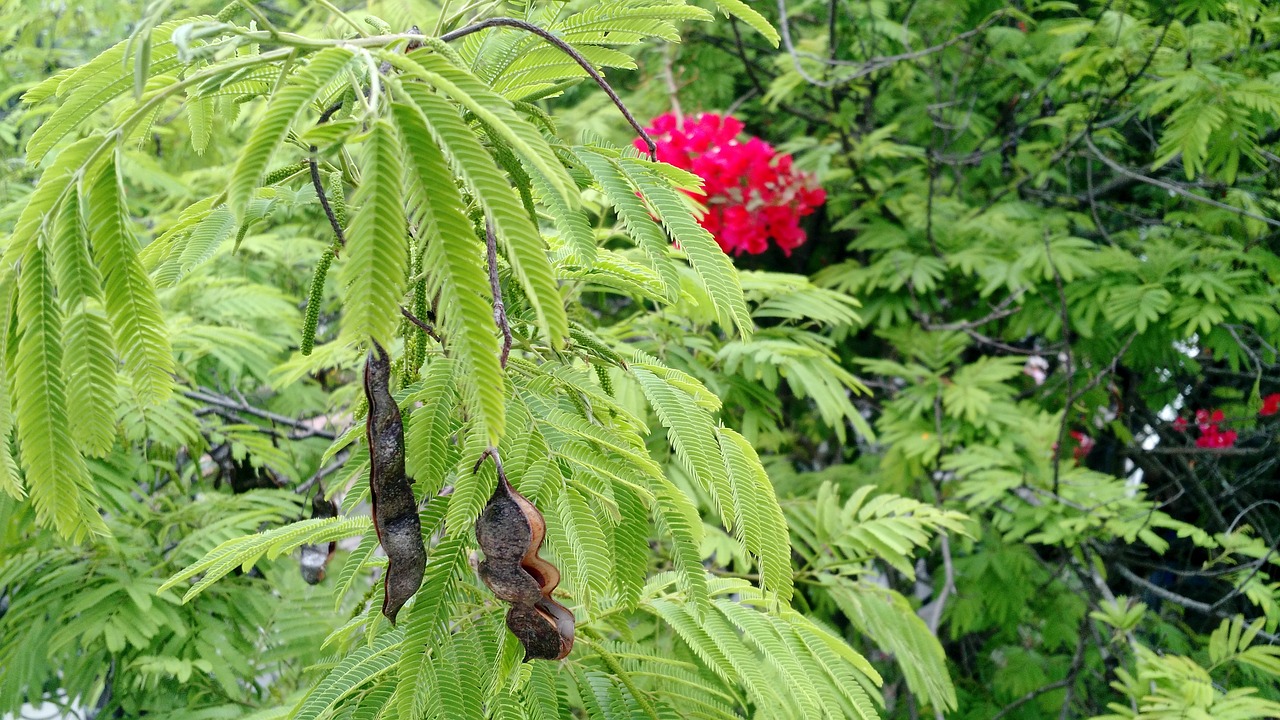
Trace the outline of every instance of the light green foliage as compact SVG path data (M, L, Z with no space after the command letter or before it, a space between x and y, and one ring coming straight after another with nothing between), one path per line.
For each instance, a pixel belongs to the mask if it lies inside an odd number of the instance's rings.
M4 212L5 299L3 443L1 486L5 542L0 548L0 709L65 694L128 715L221 715L254 707L256 717L671 717L699 707L713 717L875 717L881 676L845 639L790 607L795 592L788 521L751 438L727 427L716 375L629 338L652 313L618 316L608 308L651 301L752 354L757 318L778 318L798 334L765 340L784 354L814 341L808 330L853 324L855 300L795 277L742 279L677 191L692 178L601 142L569 146L546 110L528 101L584 76L575 61L533 35L507 28L405 52L389 21L368 17L383 39L351 38L343 17L306 13L285 33L258 7L170 22L170 3L151 4L130 39L25 95L48 116L27 143L29 162L46 164L36 186ZM487 447L496 448L513 483L541 509L548 527L543 553L564 575L557 593L577 619L577 649L564 664L526 664L499 605L473 574L474 522L497 481L494 462L475 463ZM391 350L428 557L423 585L392 628L379 614L383 561L370 527L359 369L371 340ZM569 8L527 6L527 18L551 27L599 68L633 68L632 46L648 37L676 41L683 20L711 20L707 10L676 3L634 2ZM824 418L841 433L853 407L833 397L862 387L824 353L812 368L787 370L788 383L821 401ZM341 540L340 556L320 587L304 586L292 556L322 554ZM306 517L311 494L342 499L339 517ZM615 242L599 198L607 198L635 242ZM736 2L722 7L773 37L764 17ZM735 568L705 554L704 537L726 540ZM314 172L343 234L339 239L319 206ZM500 358L503 322L511 332L511 357ZM332 261L339 283L324 282Z
M101 0L49 12L13 2L0 9L0 148L12 177L0 189L0 715L42 701L77 703L123 717L484 718L1267 717L1275 714L1280 591L1272 481L1275 417L1258 414L1277 382L1276 136L1276 9L1263 2L787 2L785 21L772 2L509 2L500 12L547 29L607 75L641 123L665 110L734 112L823 183L829 200L804 222L810 240L790 254L728 257L696 220L695 177L634 152L632 131L575 59L537 35L509 26L407 44L403 29L438 37L492 14L485 7L426 3L232 3L225 8L160 1L139 9ZM565 662L525 662L500 604L477 577L474 522L498 480L489 447L548 523L542 554L564 574L555 596L575 614L577 644ZM392 627L379 613L385 564L369 521L361 366L371 339L389 349L427 557L424 583ZM1233 447L1202 449L1195 410L1224 409ZM295 552L324 554L339 546L320 585L303 584ZM312 495L339 502L338 518L309 518ZM313 184L320 184L346 244L336 237Z

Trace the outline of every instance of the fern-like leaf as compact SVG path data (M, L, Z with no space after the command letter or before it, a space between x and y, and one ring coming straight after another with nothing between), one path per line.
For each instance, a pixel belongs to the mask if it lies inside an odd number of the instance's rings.
M27 470L27 483L38 521L54 528L65 538L78 542L91 533L106 533L107 529L96 510L88 469L72 439L62 375L61 318L53 293L52 281L43 250L33 245L24 257L18 287L17 322L20 333L12 376L15 388L17 432L23 464Z
M345 291L343 320L343 332L348 342L361 340L367 336L385 347L390 345L392 335L399 325L399 304L405 293L408 264L408 247L402 195L402 178L401 149L392 126L387 121L377 121L367 136L362 179L355 201L359 208L352 221L348 235L347 258L342 274Z
M304 520L260 533L232 538L214 548L201 559L170 577L156 592L163 592L190 578L203 573L202 577L187 590L181 601L185 603L237 568L247 572L265 555L270 559L292 551L303 545L314 545L361 534L370 526L369 517L350 518L319 518Z
M358 648L347 655L328 673L300 704L293 716L297 720L314 720L326 715L343 700L365 685L375 680L393 669L397 660L402 634L397 630L380 635L371 645Z
M696 221L687 205L665 179L656 173L647 161L625 157L616 161L657 213L674 240L678 242L685 251L700 283L714 303L717 314L725 326L732 324L744 338L749 337L754 328L737 273L730 259L720 248L711 234Z
M110 329L106 318L96 308L84 307L70 315L64 331L65 354L63 358L63 370L67 385L68 407L76 410L70 415L70 429L77 444L87 455L104 456L114 443L116 432L116 360Z
M249 138L236 164L228 189L228 203L239 224L244 217L250 198L273 153L283 140L292 124L304 107L316 97L351 61L353 54L349 48L331 47L320 51L313 56L305 68L287 82L269 102L266 112Z
M433 140L420 107L408 104L395 103L393 109L413 172L422 188L423 218L418 230L427 242L423 266L430 269L433 289L440 293L441 323L449 339L453 358L463 365L461 374L472 388L470 397L476 399L471 413L481 424L480 432L495 446L503 434L505 423L502 371L498 361L499 344L492 318L491 296L485 268L482 264L483 252L465 212L465 204L452 180L453 176L440 149Z
M105 307L113 328L117 347L122 355L126 369L133 375L135 387L144 402L158 403L171 393L173 364L172 352L154 287L139 261L137 241L129 225L115 162L108 161L87 192L88 226L96 258L104 273Z
M447 101L418 85L405 83L404 90L421 112L436 141L452 160L455 168L485 209L486 217L491 220L513 274L537 315L539 326L554 346L560 346L568 332L568 323L563 304L546 252L546 246L513 190L495 164L493 159Z
M760 571L762 587L775 593L782 602L789 602L793 591L793 582L789 533L785 518L767 474L749 441L737 432L721 427L718 431L727 473L730 478L736 515L739 521L737 529L748 551L755 555Z

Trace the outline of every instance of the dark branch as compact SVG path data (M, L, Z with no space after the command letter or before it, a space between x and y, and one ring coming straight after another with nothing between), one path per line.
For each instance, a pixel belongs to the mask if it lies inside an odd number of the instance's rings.
M492 223L487 222L485 229L489 280L493 297L493 309L494 319L503 336L503 343L500 358L500 366L505 369L507 364L513 339L502 296L498 272L496 238Z
M416 316L409 310L401 305L401 314L414 325L421 329L438 343L443 343L434 326L424 321Z
M648 148L650 159L656 161L656 144L648 133L638 122L622 100L605 79L588 60L571 45L548 31L534 24L513 18L499 17L488 19L450 32L440 36L442 41L449 42L491 27L511 27L521 29L536 35L553 45L572 58L596 83L609 97Z
M312 436L333 440L337 437L334 432L317 428L312 424L314 420L302 420L281 415L264 410L204 388L183 391L184 396L211 406L249 415L294 428L306 434L302 437Z
M316 154L318 150L317 146L311 145L308 161L312 183L315 191L340 247L345 247L345 235L342 227L335 215L321 181ZM336 112L342 107L342 102L338 101L325 110L318 119L317 125L326 123L331 117ZM335 257L337 252L335 248Z

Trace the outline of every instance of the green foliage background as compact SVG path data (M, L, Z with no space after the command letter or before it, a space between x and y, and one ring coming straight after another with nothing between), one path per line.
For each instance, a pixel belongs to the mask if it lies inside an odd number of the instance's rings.
M101 717L647 717L1262 718L1280 715L1277 415L1259 416L1263 396L1280 391L1280 176L1280 9L1261 1L956 2L944 0L794 2L336 3L89 2L56 7L11 0L1 5L0 218L0 713L47 701ZM630 127L571 57L518 28L492 28L447 43L435 38L486 16L516 16L552 31L605 73L635 116L729 110L818 176L829 195L799 252L726 259L677 191L697 180L632 152ZM495 600L473 575L474 521L496 478L471 466L490 444L548 521L547 555L564 571L561 599L578 617L578 646L564 663L524 663ZM368 518L360 367L368 337L392 348L429 558L424 585L395 628L378 615L382 558ZM1240 437L1232 448L1200 449L1172 420L1219 408ZM493 226L514 350L504 369L485 259L485 224ZM302 583L296 551L344 540L321 585ZM342 501L340 518L302 519L318 490ZM347 244L338 246L314 185L323 185ZM410 53L400 33L414 26L429 38ZM431 333L401 317L401 307L432 324Z

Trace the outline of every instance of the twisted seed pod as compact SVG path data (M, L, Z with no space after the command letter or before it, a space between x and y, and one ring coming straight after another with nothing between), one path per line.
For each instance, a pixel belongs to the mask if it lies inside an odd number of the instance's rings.
M481 579L499 599L511 604L506 620L507 626L525 648L525 660L536 659L558 660L567 656L572 649L575 627L573 613L550 596L561 579L559 569L537 555L547 531L544 518L532 503L512 487L506 477L495 451L489 450L481 459L492 454L497 466L499 480L492 496L476 521L477 542L485 555L478 568Z
M420 587L425 570L425 552L417 506L410 483L405 473L403 421L399 408L389 390L390 360L384 349L375 341L367 357L364 375L364 386L369 408L366 421L366 437L370 455L370 481L373 523L380 542L388 558L382 613L393 623L399 610Z
M324 250L314 272L309 293L300 350L302 355L309 356L314 348L315 337L327 273L335 256L332 245Z

